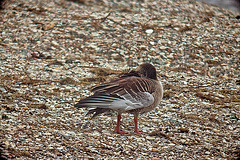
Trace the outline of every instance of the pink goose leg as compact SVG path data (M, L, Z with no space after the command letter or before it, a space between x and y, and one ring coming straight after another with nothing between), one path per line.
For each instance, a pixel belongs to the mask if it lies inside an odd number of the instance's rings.
M121 114L118 114L117 119L117 125L115 131L116 132L120 134L125 134L126 132L120 130L120 126Z
M134 116L135 130L134 132L137 133L141 134L145 134L147 133L141 132L139 132L138 129L138 116Z

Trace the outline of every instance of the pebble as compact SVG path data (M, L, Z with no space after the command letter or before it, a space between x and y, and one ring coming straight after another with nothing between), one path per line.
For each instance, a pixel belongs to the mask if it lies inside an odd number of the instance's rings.
M148 34L152 34L154 30L152 29L147 29L145 32Z
M154 41L150 41L150 44L153 45L156 43Z
M156 137L147 136L146 139L150 140L154 140L155 138Z
M159 152L159 150L155 148L152 148L152 152Z
M7 90L5 88L1 87L0 90L2 92L7 93Z

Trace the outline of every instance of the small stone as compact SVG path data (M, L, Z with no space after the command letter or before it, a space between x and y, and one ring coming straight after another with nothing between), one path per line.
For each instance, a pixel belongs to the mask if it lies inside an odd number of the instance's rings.
M46 31L51 29L56 25L52 22L49 22L51 23L45 24L43 25L42 28L45 32Z
M155 148L152 148L152 152L159 152L159 150Z
M154 140L155 138L156 137L147 136L146 139L150 140Z
M153 33L154 30L152 29L148 29L145 31L148 35L149 34Z
M7 91L5 88L1 87L0 90L1 92L6 93Z
M177 146L176 147L176 148L181 149L183 149L184 146L183 145L179 145Z
M180 132L183 133L188 133L189 131L189 129L187 128L179 128Z
M151 46L152 45L155 45L155 42L154 41L150 41Z
M209 155L211 153L208 151L206 151L205 154Z
M29 151L24 151L23 154L24 156L29 157L30 155Z
M160 46L160 49L165 50L163 49L167 49L168 48L164 46Z
M222 131L215 129L212 130L216 133L220 133Z
M59 44L55 41L50 42L55 46L59 46Z
M185 144L186 142L186 140L185 139L181 139L179 140L181 144Z

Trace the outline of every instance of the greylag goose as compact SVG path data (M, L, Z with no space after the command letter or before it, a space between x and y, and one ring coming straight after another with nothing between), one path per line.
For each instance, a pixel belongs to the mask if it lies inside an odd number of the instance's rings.
M95 108L89 110L88 114L94 113L92 117L93 118L102 113L110 111L114 111L118 112L117 121L117 125L115 131L120 134L126 133L120 130L120 122L122 113L130 113L134 115L135 131L137 133L142 133L144 132L139 132L138 127L138 115L144 113L148 112L152 110L159 105L161 100L163 96L163 89L162 85L160 81L158 81L156 70L154 66L148 63L144 63L137 67L135 71L131 71L127 73L123 74L118 78L108 83L101 84L94 87L90 90L95 94L79 101L75 106L80 108L84 107L89 108Z

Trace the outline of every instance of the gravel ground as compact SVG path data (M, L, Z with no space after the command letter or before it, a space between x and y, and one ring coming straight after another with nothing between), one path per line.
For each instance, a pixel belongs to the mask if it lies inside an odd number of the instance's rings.
M78 2L59 0L48 1L18 0L7 5L5 9L1 11L0 26L0 147L1 157L7 159L153 159L237 159L240 153L240 24L238 13L190 0L162 0L158 1L144 0L134 1L78 0ZM157 68L159 77L164 85L164 97L161 104L153 111L139 117L139 129L149 134L143 135L133 133L133 115L124 114L121 128L129 134L120 135L113 132L116 122L116 113L102 115L92 120L86 115L87 109L74 109L73 104L92 93L87 90L94 85L108 81L122 72L132 69L144 62L150 62Z

